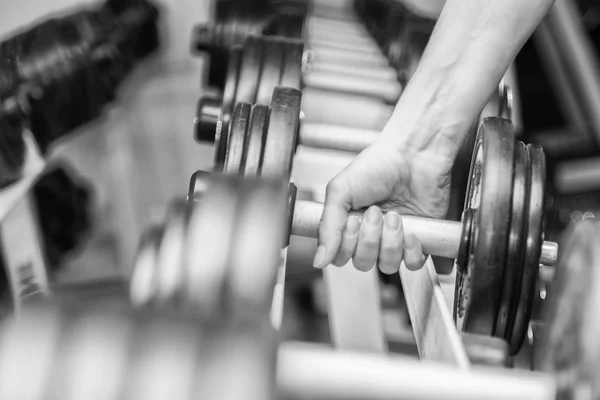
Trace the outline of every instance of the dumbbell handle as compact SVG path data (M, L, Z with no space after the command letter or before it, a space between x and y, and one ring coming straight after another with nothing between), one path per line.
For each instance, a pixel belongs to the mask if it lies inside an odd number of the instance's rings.
M402 215L402 221L404 233L413 234L420 240L424 253L437 256L451 258L457 258L460 245L462 230L462 223L460 222L407 215ZM291 231L293 235L316 238L323 209L323 203L300 200L296 200L294 208ZM557 244L552 242L543 242L540 260L543 265L555 265L557 257ZM362 219L363 211L351 211L349 215L355 215Z

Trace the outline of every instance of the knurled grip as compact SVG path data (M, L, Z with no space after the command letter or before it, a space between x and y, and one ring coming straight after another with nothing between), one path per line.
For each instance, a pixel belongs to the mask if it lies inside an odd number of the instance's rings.
M461 222L434 219L422 217L403 215L402 217L403 227L405 234L414 234L422 244L423 252L427 254L450 258L456 258L458 252L462 228ZM311 201L297 200L295 204L291 232L293 235L316 238L320 221L323 211L323 204ZM356 215L362 219L364 211L351 211L349 215Z

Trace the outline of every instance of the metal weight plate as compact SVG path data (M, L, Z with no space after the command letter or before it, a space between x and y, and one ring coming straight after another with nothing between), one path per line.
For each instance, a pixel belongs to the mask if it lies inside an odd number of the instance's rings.
M268 120L267 134L264 147L261 175L265 177L289 179L291 172L293 156L295 152L298 132L299 128L299 117L302 94L300 90L291 88L277 87L273 92L270 114Z
M528 211L526 215L524 242L525 248L523 268L523 274L521 280L521 287L518 294L518 303L509 342L511 354L517 353L521 346L528 330L539 269L539 262L543 237L543 218L545 194L545 156L540 146L530 144L526 147L529 151L531 169Z
M510 218L510 227L508 239L502 296L493 336L504 338L507 334L508 327L512 326L511 319L514 318L515 294L519 290L524 253L523 238L524 225L528 208L528 197L530 175L529 170L529 153L525 146L522 142L517 141L515 145L514 174Z
M237 228L234 237L227 279L228 301L234 315L245 315L256 312L266 318L270 312L278 270L281 260L281 243L287 228L287 220L288 184L282 181L258 180L247 180L238 186L239 196L245 200L239 210L236 221Z
M283 59L283 49L279 41L270 39L263 38L263 53L264 57L263 62L256 100L256 104L270 104L274 88L279 85L282 71Z
M214 163L217 170L224 166L226 152L228 147L227 140L228 140L229 124L235 103L241 59L242 50L240 46L233 46L230 50L229 60L225 88L224 88L220 114L215 134L215 158Z
M137 307L142 307L150 304L154 297L157 283L156 276L158 254L158 250L164 231L164 225L160 225L152 228L144 233L138 247L138 251L135 257L135 261L130 280L130 285L129 292L131 303Z
M235 101L237 102L242 101L252 103L256 101L259 79L260 79L261 65L263 59L262 48L262 41L254 37L248 37L244 43L242 59L240 69L240 73L238 86Z
M202 332L198 333L198 329L192 331L188 324L182 324L173 318L156 319L146 318L136 318L136 334L135 343L131 346L133 351L128 352L128 370L126 376L122 383L121 398L135 400L139 399L154 400L169 398L173 400L191 398L190 390L197 378L195 373L198 362L198 353L202 345Z
M235 107L232 118L230 122L228 136L228 144L223 169L223 173L230 175L236 175L240 174L244 166L245 158L248 129L250 122L251 104L246 102L238 102Z
M56 364L63 368L54 368L54 376L49 377L49 381L56 386L47 392L48 398L58 398L66 400L74 400L85 396L90 387L94 387L96 395L106 398L118 398L123 386L123 377L128 375L129 357L133 341L136 333L133 321L125 313L117 312L111 312L105 309L88 310L80 309L75 310L71 305L64 314L68 322L63 325L62 340L62 347L56 354L60 358ZM98 379L100 370L102 378L100 385Z
M194 196L195 201L188 226L187 237L187 244L184 251L184 267L186 278L181 300L186 308L194 310L195 314L209 317L221 314L223 291L227 268L230 258L230 252L235 243L233 239L237 228L236 217L237 211L243 202L236 187L236 180L226 179L222 176L217 180L205 175L204 180L208 180L204 186L211 188L202 194L195 191ZM204 181L197 174L196 181Z
M267 122L269 114L269 106L256 104L252 107L250 119L250 124L248 129L248 133L246 149L245 162L243 168L242 175L249 177L258 175L262 166L263 153L264 143L266 139L267 127Z
M303 42L290 40L283 43L282 45L284 49L284 57L283 68L280 82L280 86L282 86L300 89L302 74L302 60L304 47Z
M183 270L183 250L186 243L186 233L190 207L184 200L176 200L170 204L163 236L158 248L155 278L154 299L155 304L161 307L169 307L180 292L185 278Z
M492 336L502 293L506 248L508 241L513 180L514 141L514 132L510 121L497 118L488 118L483 121L477 136L469 176L465 209L474 209L467 266L462 272L457 274L454 316L459 330Z
M600 319L598 315L600 287L600 220L586 219L573 224L561 237L559 261L554 273L551 287L543 304L543 317L544 324L542 334L536 348L535 369L561 377L558 389L561 398L575 398L585 388L586 397L598 398L600 393L599 380L600 367L597 352L597 334L600 330Z

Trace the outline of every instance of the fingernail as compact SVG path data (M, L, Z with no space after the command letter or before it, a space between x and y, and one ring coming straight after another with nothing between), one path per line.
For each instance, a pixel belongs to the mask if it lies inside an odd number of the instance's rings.
M414 248L416 245L416 237L412 234L410 234L406 236L404 242L406 248Z
M326 249L324 245L319 245L316 251L313 263L313 267L317 268L321 268L325 267L322 264L324 260Z
M389 232L391 233L395 233L399 231L400 223L400 217L398 213L392 211L392 212L387 213L384 218L384 229Z
M365 219L367 224L375 227L379 225L381 221L381 214L378 208L376 207L370 207L365 214Z
M360 220L359 218L355 216L350 216L352 217L349 217L346 223L345 231L345 235L348 236L352 237L358 234L359 229L360 225Z

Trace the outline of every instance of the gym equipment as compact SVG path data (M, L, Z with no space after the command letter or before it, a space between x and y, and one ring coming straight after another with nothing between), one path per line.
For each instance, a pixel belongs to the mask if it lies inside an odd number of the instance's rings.
M102 5L96 9L85 10L60 18L49 19L0 43L0 99L2 103L0 114L7 113L32 131L43 153L52 141L100 115L104 106L114 99L116 88L136 62L155 50L158 44L156 22L158 14L156 8L146 1L139 1L132 4L115 7L111 2Z
M522 343L531 308L533 286L535 282L539 263L553 265L556 258L557 247L555 243L543 242L542 221L545 166L541 149L515 142L511 124L506 119L490 118L484 121L479 131L473 156L466 204L462 222L446 221L410 216L403 217L405 230L420 238L425 253L445 257L456 258L459 272L456 289L455 314L460 331L500 337L510 342L512 353L516 352ZM289 179L292 156L295 148L299 100L300 92L292 89L278 88L275 92L270 112L264 111L257 113L258 122L254 120L248 104L238 104L226 148L226 170L228 174L245 175L247 162L258 176L264 172L266 166L276 166L274 175L271 168L264 176ZM288 212L280 218L288 221L288 233L315 238L322 211L322 204L294 200L295 191L293 185L290 190ZM188 199L201 199L216 178L199 171L192 178ZM245 147L250 132L263 134L263 152L255 149L248 153ZM279 146L276 154L265 151L271 146ZM279 241L286 245L287 239L283 236ZM272 129L271 124L276 124L277 129ZM288 96L283 102L280 96ZM211 215L222 215L219 211ZM491 287L490 280L496 282Z
M273 88L278 85L296 88L301 88L302 68L302 43L298 41L270 38L247 38L243 46L234 46L230 51L225 87L221 95L203 94L198 101L195 123L195 136L200 141L212 141L217 129L216 135L226 132L233 107L238 101L246 101L252 104L269 104ZM360 94L350 95L346 93L328 91L322 88L336 86L339 90L344 86L355 93L392 92L392 96L395 100L399 95L399 87L382 80L377 81L351 78L330 72L312 72L304 75L305 83L321 81L326 84L304 89L305 99L303 110L307 120L353 126L359 128L381 129L391 114L392 108L379 101Z
M22 398L44 400L56 398L67 400L85 397L92 391L103 398L152 399L188 399L192 397L211 399L243 399L262 400L275 399L274 384L276 353L276 341L268 321L248 318L245 322L224 320L202 321L190 316L170 315L157 315L130 311L127 307L76 307L77 302L60 302L58 307L32 307L15 319L3 324L0 334L0 395L6 399Z
M346 353L324 346L289 342L276 346L273 331L264 320L238 322L201 320L194 316L163 313L136 312L118 307L100 308L79 307L72 303L64 303L59 306L34 308L21 316L4 322L0 330L0 393L6 399L23 398L45 400L58 398L68 400L82 398L91 391L102 397L153 400L203 398L266 400L278 398L292 399L319 398L346 400L376 398L403 400L446 398L508 400L522 399L535 400L563 399L557 389L559 381L554 375L536 372L478 368L463 370L440 364L425 363L403 356L381 356L362 353ZM436 376L436 385L431 384L431 376Z
M577 223L566 232L561 239L561 251L559 259L559 265L555 270L553 279L548 291L548 295L542 305L542 317L537 334L534 338L538 339L535 357L535 368L563 377L558 385L558 391L563 398L572 398L584 387L590 398L597 398L600 393L598 385L598 372L597 343L593 338L597 337L599 322L596 311L600 303L597 289L600 282L598 273L600 233L600 224L591 218Z

